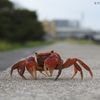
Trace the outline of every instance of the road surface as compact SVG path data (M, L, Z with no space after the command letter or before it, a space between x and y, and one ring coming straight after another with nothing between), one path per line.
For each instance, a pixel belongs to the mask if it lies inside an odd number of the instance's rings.
M93 45L89 45L71 44L66 42L62 42L60 43L56 43L46 47L36 50L38 52L44 52L53 50L59 53L64 61L68 58L71 58L76 57L80 59L86 63L91 69L93 72L93 74L94 76L92 80L91 78L88 71L87 71L81 66L83 70L84 78L83 80L80 80L80 73L78 73L74 79L70 79L70 78L73 74L73 66L72 66L69 68L63 70L62 73L57 81L53 81L56 76L58 72L56 71L55 70L52 77L45 77L38 72L37 71L38 76L38 80L34 80L26 70L25 74L25 78L26 76L28 80L25 80L21 78L18 74L16 70L13 73L13 78L11 79L9 75L10 67L0 73L0 100L100 100L100 46ZM14 58L10 61L12 62L10 64L9 61L11 60L7 61L6 60L11 54L11 56L15 56L15 55L13 52L9 55L8 53L7 57L2 55L3 59L1 58L3 62L5 60L5 63L3 67L6 68L5 66L9 64L9 66L16 62L18 59L13 60ZM28 53L26 53L25 54L24 49L22 53L24 53L22 56L21 53L19 53L17 54L18 58L23 58L30 55L34 54L34 48L31 53L31 50L28 50Z
M40 47L31 48L23 49L16 50L5 52L0 52L0 71L2 71L8 68L15 63L21 59L28 57L30 55L34 55L35 52L39 49L43 47L44 46L40 46Z

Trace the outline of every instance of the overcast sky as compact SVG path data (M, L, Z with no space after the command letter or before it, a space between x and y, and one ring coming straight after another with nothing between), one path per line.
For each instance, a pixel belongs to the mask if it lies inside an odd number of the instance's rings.
M28 9L34 11L38 12L37 13L38 19L41 21L46 19L47 20L64 19L73 20L77 20L81 21L82 25L83 26L87 28L92 28L90 29L99 30L100 32L100 0L9 0L11 1L18 5L19 7Z

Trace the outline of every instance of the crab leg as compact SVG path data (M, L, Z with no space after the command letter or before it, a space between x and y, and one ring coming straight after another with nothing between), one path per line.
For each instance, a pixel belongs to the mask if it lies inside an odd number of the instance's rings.
M90 68L83 62L79 59L75 59L88 71L89 71L89 72L91 76L91 78L93 78L93 74Z
M20 69L20 73L23 74L24 74L25 70L25 65L21 68Z
M91 76L91 78L93 78L93 74L90 68L83 62L79 59L75 58L69 59L71 58L67 59L65 63L64 64L63 68L67 68L74 64L77 70L78 69L79 70L81 74L81 79L83 76L83 75L82 71L79 66L76 62L78 61L88 72L89 70L89 72ZM75 73L75 75L76 75L76 74Z
M35 68L34 70L34 74L33 72L34 78L35 79L37 79L37 73Z
M24 79L27 79L23 76L25 69L25 61L27 60L23 60L21 61L20 61L11 67L10 73L10 77L12 77L13 70L17 69L19 75Z
M41 71L39 71L40 73L47 77L48 76Z
M44 63L44 70L47 75L49 76L51 75L47 72L47 68L48 68Z
M19 66L19 62L17 63L11 67L10 74L11 79L12 78L13 70L17 69Z
M83 73L81 67L76 63L74 63L74 75L72 77L73 79L76 74L77 74L78 70L80 71L81 77L81 81L83 78Z
M75 66L74 69L74 73L72 77L70 78L74 78L76 75L78 71Z
M20 70L18 67L17 69L18 73L23 79L27 80L25 76L23 76L22 69ZM25 69L25 67L22 68Z

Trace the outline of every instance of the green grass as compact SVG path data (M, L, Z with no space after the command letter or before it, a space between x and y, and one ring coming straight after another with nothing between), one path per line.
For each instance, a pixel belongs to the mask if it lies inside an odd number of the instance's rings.
M23 44L17 43L9 43L5 41L0 41L0 52L2 52L12 50L24 48L27 48L40 46L44 46L52 44L56 42L63 42L67 40L65 39L66 40L62 39L59 39L55 40L46 42L36 41L30 41ZM75 44L74 43L85 45L86 44L99 45L100 45L100 43L97 43L91 40L80 40L72 39L68 39L67 42Z
M100 45L100 43L95 42L91 40L79 39L81 40L73 39L68 39L68 42L73 43L83 44L84 45L89 44L96 45Z
M30 41L23 44L17 43L9 43L5 41L0 41L0 52L11 50L19 49L24 48L34 47L39 46L45 45L49 45L55 42L55 41L42 42L40 41Z

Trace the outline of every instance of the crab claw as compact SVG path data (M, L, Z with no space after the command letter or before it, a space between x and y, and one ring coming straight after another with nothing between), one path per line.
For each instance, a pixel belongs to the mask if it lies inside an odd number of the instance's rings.
M34 58L35 57L29 57L26 62L26 68L31 75L34 79L37 79L37 73L36 72L37 68L37 64Z
M49 76L52 76L53 72L56 67L58 63L58 55L56 54L51 54L50 57L47 58L44 62L44 69L45 73ZM49 70L49 74L48 72Z

